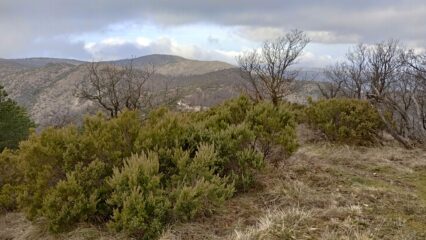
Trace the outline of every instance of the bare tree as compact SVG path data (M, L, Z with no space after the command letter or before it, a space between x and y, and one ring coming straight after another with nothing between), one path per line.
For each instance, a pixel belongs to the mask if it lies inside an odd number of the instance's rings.
M349 96L359 99L363 98L366 90L366 86L367 82L365 78L365 71L367 64L367 57L368 50L366 44L358 44L354 50L350 51L347 55L348 62L346 64L347 73L347 78L345 82L344 81L344 86L345 90Z
M46 118L41 124L40 122L40 127L45 128L43 127L48 127L61 128L71 124L75 124L79 121L79 117L77 113L68 108L63 108L61 109L57 109L53 110L48 113L47 114Z
M326 82L319 82L318 81L317 86L320 91L322 96L327 99L335 98L343 95L343 83L348 80L346 80L347 75L346 73L346 69L344 64L336 64L335 66L331 66L325 69L323 74L327 77L328 81Z
M389 40L389 41L378 43L374 46L368 50L368 63L366 71L367 79L369 86L369 97L377 99L378 101L383 100L386 96L387 92L392 88L392 84L396 82L400 76L401 71L403 66L403 62L400 57L403 52L402 48L399 46L399 42L395 40Z
M410 95L412 101L415 108L415 112L420 120L419 126L418 127L420 132L426 137L426 53L422 54L415 54L413 50L410 50L403 55L404 61L408 67L407 72L411 76L413 93ZM423 141L426 142L426 139Z
M332 98L340 96L360 99L364 97L366 92L367 84L365 73L366 73L367 61L367 46L364 44L358 44L355 48L350 50L346 56L347 60L346 61L337 63L333 66L327 68L324 75L328 77L329 83L325 85L327 87L323 87L324 84L317 84L322 94L326 98Z
M369 90L367 97L373 106L375 106L382 120L385 124L388 131L393 137L407 148L413 147L409 140L401 133L401 129L397 130L393 124L395 120L400 123L398 125L408 131L406 135L412 135L413 133L410 127L412 124L410 118L412 115L401 106L402 93L398 86L404 87L404 85L399 84L404 77L402 73L404 65L401 57L403 50L400 46L398 41L392 40L388 40L390 41L378 43L368 50L368 63L366 71L366 76L369 86Z
M414 50L409 50L403 55L402 56L404 60L404 62L413 70L412 74L413 72L419 80L423 82L426 82L426 53L420 54L416 54Z
M411 50L405 50L397 40L389 40L370 46L363 44L359 45L348 53L346 62L337 64L329 69L328 75L331 80L332 86L336 86L332 96L331 94L325 95L331 97L340 96L334 92L339 90L341 95L351 98L368 99L371 104L376 108L389 133L398 141L406 147L411 148L413 144L426 144L426 105L425 56L417 55Z
M166 89L154 91L148 87L148 81L152 80L155 73L155 69L153 65L147 66L142 70L134 69L132 59L126 66L119 66L111 64L105 64L93 62L87 66L88 73L86 79L81 85L77 87L76 95L80 98L92 101L96 103L110 114L111 117L115 117L125 109L146 111L156 106L164 104L172 104L177 98L178 91L175 90L172 97L171 91L166 83Z
M242 88L244 92L254 100L258 101L260 100L269 99L276 105L286 96L293 92L294 82L299 73L290 67L296 64L298 59L309 42L309 40L305 33L298 30L294 30L289 33L272 41L266 41L260 51L255 50L248 52L237 58L238 63L241 71L241 75L244 80Z

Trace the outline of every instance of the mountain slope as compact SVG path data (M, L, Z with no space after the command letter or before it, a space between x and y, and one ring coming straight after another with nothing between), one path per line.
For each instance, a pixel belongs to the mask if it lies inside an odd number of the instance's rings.
M72 59L68 59L48 58L26 58L24 59L14 59L6 60L13 63L18 64L27 68L38 68L43 67L49 64L68 64L77 66L86 62Z
M232 68L236 67L230 64L218 61L204 61L192 60L176 56L168 55L154 54L132 59L128 59L106 62L121 65L127 65L132 61L134 67L141 69L149 65L155 66L156 72L163 75L176 76L184 76L204 74L209 72Z
M0 59L0 84L4 85L10 96L20 104L26 107L37 124L44 126L48 125L57 118L65 117L69 115L81 117L83 113L94 108L92 103L76 98L74 94L76 88L85 78L88 73L87 62L66 59L33 58L29 59L14 59L10 60ZM186 59L181 57L168 55L148 55L131 60L127 59L100 63L106 64L123 65L129 64L132 60L135 68L142 69L151 64L156 68L156 74L148 84L153 90L161 88L163 83L170 83L169 87L180 88L183 93L184 103L190 106L204 106L209 107L224 101L239 94L237 84L242 81L239 69L227 63L215 61L201 61ZM311 93L315 87L313 83L305 82L303 92ZM306 93L290 96L290 100L303 101Z
M52 120L60 115L81 115L91 107L92 103L76 98L74 94L76 87L83 81L88 73L87 62L68 59L38 58L31 58L27 59L0 59L0 84L4 85L11 98L27 108L36 123L42 126L48 125ZM191 85L201 85L206 78L204 75L228 69L235 67L226 63L215 61L201 61L186 59L181 57L168 55L149 55L130 60L128 59L106 62L100 62L105 64L124 65L129 64L131 60L135 68L142 69L152 64L156 70L156 74L149 84L155 88L163 81L173 82L174 86L187 89L185 94L192 95L192 88L188 87ZM212 74L217 76L211 81L206 83L208 86L218 81L225 74ZM187 82L187 78L192 80Z

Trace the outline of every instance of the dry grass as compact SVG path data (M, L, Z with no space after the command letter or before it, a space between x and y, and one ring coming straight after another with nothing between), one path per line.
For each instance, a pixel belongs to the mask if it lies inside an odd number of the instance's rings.
M43 227L43 225L39 223L32 223L26 219L22 213L8 213L0 217L0 240L36 240L40 239L49 240L95 240L99 240L128 239L122 235L117 235L109 233L104 229L100 229L94 226L87 226L82 225L78 227L72 231L67 233L59 234L55 235L48 233L47 229Z
M263 173L258 176L258 188L253 192L242 194L231 200L222 212L218 213L213 217L196 222L177 225L168 230L162 239L232 239L236 240L249 239L375 239L426 239L426 152L420 149L406 150L396 146L378 147L374 148L354 147L317 143L306 144L292 157L276 166L268 166Z
M237 196L228 201L222 209L213 215L188 223L179 223L169 227L160 239L227 239L231 240L254 239L413 239L426 239L426 151L418 149L406 150L396 146L389 146L372 148L343 146L320 143L304 144L292 157L273 166L269 165L257 176L258 186L251 191ZM39 227L26 221L21 214L13 213L0 217L0 239L125 239L121 236L116 236L91 226L83 226L69 233L55 236L49 235Z

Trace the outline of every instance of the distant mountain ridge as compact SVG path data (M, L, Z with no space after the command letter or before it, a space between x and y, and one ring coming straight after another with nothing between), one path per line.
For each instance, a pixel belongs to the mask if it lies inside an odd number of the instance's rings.
M0 59L0 84L4 85L10 96L20 104L27 108L34 120L41 125L46 125L59 115L72 114L80 115L92 107L92 103L76 98L74 92L77 85L83 81L88 72L87 65L91 62L71 59L49 58L26 58L24 59ZM131 59L124 59L113 61L103 61L99 63L103 64L126 65L132 61L134 68L141 69L149 65L153 65L156 71L156 75L152 81L168 81L173 82L173 86L187 89L185 97L190 96L192 91L190 85L195 84L186 80L186 78L196 79L194 82L203 82L204 74L235 68L235 66L227 63L216 61L203 61L187 59L182 57L169 55L154 54Z
M74 92L77 85L84 81L89 62L70 59L44 58L29 58L25 59L0 59L0 84L4 85L10 96L20 104L26 107L37 124L44 126L49 124L55 118L68 114L80 116L94 107L92 103L76 98ZM203 61L187 59L179 56L155 54L131 59L125 59L113 61L104 61L99 63L109 63L117 65L125 65L132 61L135 68L141 69L151 64L156 68L156 74L150 84L157 86L159 82L166 81L170 83L172 87L178 87L184 91L184 102L192 106L211 106L238 95L236 88L237 84L242 81L239 70L236 66L221 61Z
M106 63L111 63L119 65L126 65L132 62L135 68L143 68L149 65L154 65L156 68L156 72L160 74L172 76L184 76L204 74L209 72L232 68L235 68L235 66L224 62L216 61L204 61L187 59L182 57L171 55L153 54L137 58L112 61L106 61Z
M34 68L43 67L49 64L61 63L65 63L73 65L79 65L84 63L86 62L78 60L70 59L49 58L24 58L22 59L2 59L0 60L6 61L17 64L23 67L30 68Z
M100 61L100 63L109 63L119 65L126 65L132 62L135 68L142 68L148 65L154 65L161 74L170 75L189 75L202 74L213 71L225 69L234 68L235 66L228 63L217 61L204 61L187 59L179 56L159 54L153 54L130 59L124 59L108 61ZM50 58L33 58L11 59L4 59L0 58L0 72L4 66L14 67L17 70L30 69L43 67L49 64L69 64L77 66L83 64L89 63L89 61L84 61L72 59Z

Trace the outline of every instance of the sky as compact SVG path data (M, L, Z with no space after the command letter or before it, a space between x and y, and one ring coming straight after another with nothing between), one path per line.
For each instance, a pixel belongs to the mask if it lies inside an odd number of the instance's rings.
M171 54L193 59L225 61L234 64L236 56L246 51L260 47L263 41L276 38L293 29L298 29L307 33L311 41L300 60L301 64L313 67L322 67L344 58L348 48L360 42L373 43L393 38L398 39L407 47L421 50L426 48L426 0L168 0L35 0L0 0L0 58L54 57L87 60L110 60L135 57L151 54Z

